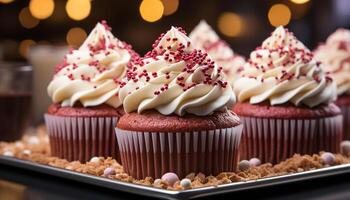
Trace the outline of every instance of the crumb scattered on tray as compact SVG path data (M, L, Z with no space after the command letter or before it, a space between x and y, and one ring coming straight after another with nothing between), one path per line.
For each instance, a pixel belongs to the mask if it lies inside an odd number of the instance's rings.
M327 167L331 165L337 165L350 163L350 158L341 154L334 154L328 155L323 152L312 155L303 155L295 154L293 157L273 166L269 163L251 167L243 171L231 172L223 172L216 176L206 176L203 174L190 174L184 179L178 180L171 186L166 181L159 179L155 179L148 177L142 180L137 180L125 173L122 166L115 160L111 158L94 157L88 163L80 163L79 161L69 162L66 160L50 156L49 140L46 134L45 127L40 127L30 133L25 135L21 140L12 143L0 142L0 155L7 156L12 156L17 158L64 169L121 181L149 186L172 190L180 190L225 184L235 182L254 180L263 178L307 171Z

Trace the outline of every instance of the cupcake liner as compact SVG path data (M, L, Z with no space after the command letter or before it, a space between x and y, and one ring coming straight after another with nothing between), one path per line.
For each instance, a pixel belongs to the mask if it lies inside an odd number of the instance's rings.
M45 114L45 121L49 138L50 139L51 155L66 159L70 161L75 161L77 160L83 162L89 161L93 156L111 157L115 158L119 163L120 157L117 148L117 144L114 130L118 117L68 117Z
M231 128L211 130L187 132L147 132L127 131L116 128L117 139L121 156L121 160L125 171L130 175L138 179L144 178L148 176L155 178L159 178L164 174L168 172L174 172L181 178L193 172L197 173L201 172L207 175L216 175L222 172L229 171L235 171L238 160L238 153L243 125L241 125Z
M340 151L340 143L342 140L342 116L338 114L338 116L314 119L275 119L246 117L240 117L244 125L241 147L240 148L240 158L249 160L254 157L261 159L262 163L269 162L275 164L292 157L295 153L311 155L320 151L327 151L336 153Z
M350 140L350 106L344 105L338 107L342 110L341 111L343 116L343 139L346 140Z

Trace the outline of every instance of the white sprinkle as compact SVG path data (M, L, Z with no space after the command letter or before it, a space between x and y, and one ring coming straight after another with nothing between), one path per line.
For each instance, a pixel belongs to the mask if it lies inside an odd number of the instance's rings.
M100 164L100 158L96 157L92 157L94 158L91 158L90 162L97 164Z
M180 185L184 188L186 189L191 187L191 180L186 178L184 179L183 179L180 181Z

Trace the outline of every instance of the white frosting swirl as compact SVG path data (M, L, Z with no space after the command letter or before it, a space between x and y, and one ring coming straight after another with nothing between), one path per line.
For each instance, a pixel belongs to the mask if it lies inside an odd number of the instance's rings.
M192 31L189 36L193 42L193 45L197 48L201 49L207 52L216 63L223 68L228 80L232 84L238 77L239 72L243 67L245 63L245 59L241 56L237 54L231 49L227 43L220 39L216 33L203 19Z
M338 96L345 94L350 95L350 31L345 29L339 29L327 38L326 43L321 45L316 49L315 54L315 58L323 63L324 68L327 73L328 71L335 82L337 86L337 92Z
M223 75L220 68L212 61L208 55L200 50L197 50L192 47L190 39L180 29L172 27L167 33L159 38L154 45L154 49L148 53L139 65L134 67L134 71L129 71L127 75L128 80L125 86L122 87L119 94L126 112L131 112L136 111L140 113L146 110L154 109L165 115L175 114L182 116L188 113L202 116L211 114L216 110L230 107L235 100L231 87L223 79Z
M255 104L265 101L269 101L271 105L284 104L290 102L297 106L303 104L312 107L322 104L326 104L336 99L336 87L332 79L326 76L318 62L313 58L313 54L291 33L282 27L278 27L269 38L266 39L261 46L251 53L250 59L245 66L242 72L243 77L238 79L234 85L234 90L238 97L238 100L242 102L248 100L250 103Z
M79 49L70 51L66 56L64 62L56 68L56 73L48 88L48 93L54 103L61 103L62 106L74 106L75 103L80 102L84 107L95 106L106 104L116 108L120 106L121 102L118 97L119 85L119 79L124 77L127 65L131 61L133 53L128 45L114 37L110 31L110 28L105 24L98 23Z

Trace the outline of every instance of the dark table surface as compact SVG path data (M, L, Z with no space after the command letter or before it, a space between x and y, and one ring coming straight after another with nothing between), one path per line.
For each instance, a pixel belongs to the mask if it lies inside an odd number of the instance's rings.
M138 199L146 200L150 198L115 191L88 185L77 182L33 172L28 170L22 170L12 167L0 165L0 200L81 200L86 199L90 200L103 199L113 199L117 200L130 199ZM224 195L214 196L205 198L218 200L223 199L227 200L230 199L288 199L319 199L323 200L327 199L350 199L350 173L324 178L314 179L314 180L292 183L241 192L230 193Z

